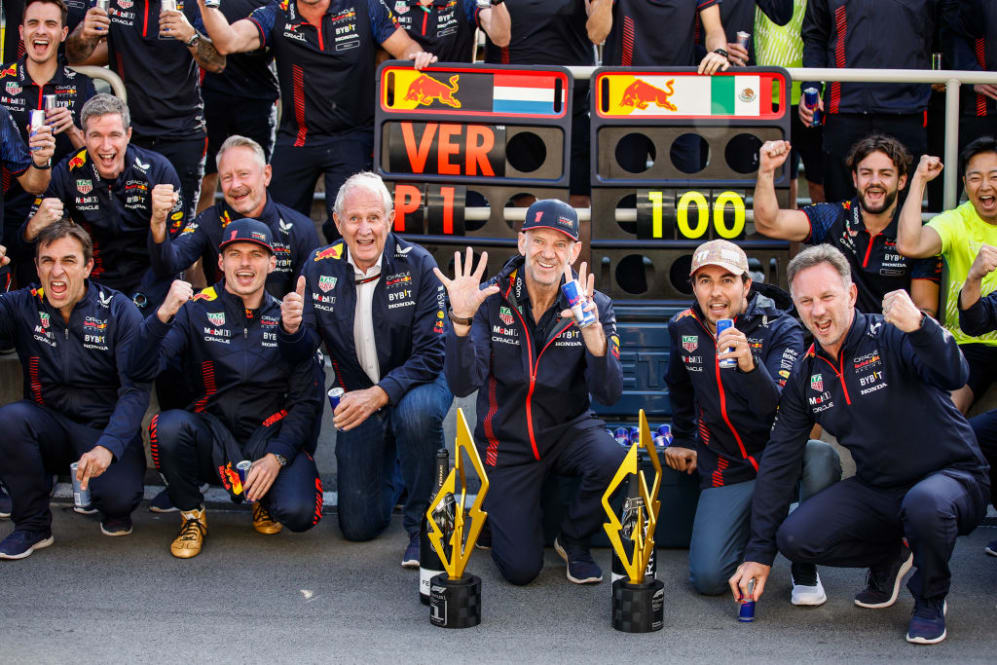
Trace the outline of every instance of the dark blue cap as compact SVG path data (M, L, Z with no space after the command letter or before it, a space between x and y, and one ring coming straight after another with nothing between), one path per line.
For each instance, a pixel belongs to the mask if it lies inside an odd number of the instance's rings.
M579 241L579 223L577 214L573 208L565 202L555 199L545 199L534 202L527 210L526 217L521 230L526 231L531 229L546 228L561 232L568 236L575 241Z
M222 231L222 240L219 244L219 252L228 245L237 242L250 242L259 244L274 254L272 236L270 230L263 222L250 218L242 218L228 224Z

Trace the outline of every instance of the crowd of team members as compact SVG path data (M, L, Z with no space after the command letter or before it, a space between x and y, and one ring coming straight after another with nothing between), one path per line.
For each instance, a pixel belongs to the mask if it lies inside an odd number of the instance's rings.
M436 60L470 60L475 26L487 33L486 60L497 63L591 65L599 42L607 65L697 66L705 74L744 64L926 68L938 47L959 68L991 69L997 48L995 3L927 1L900 13L889 3L705 0L540 2L225 0L220 11L189 0L170 12L138 0L82 9L59 0L28 0L20 19L24 54L0 68L0 132L6 211L0 266L15 268L0 299L0 347L16 347L24 372L25 399L0 408L0 480L15 528L0 544L0 558L19 559L53 543L48 496L55 475L75 461L106 535L127 535L142 494L145 460L140 427L154 380L161 409L149 426L150 456L168 485L161 507L179 509L182 523L170 552L185 559L200 553L208 530L200 484L213 481L252 506L253 527L263 534L311 529L321 519L323 493L314 459L325 392L322 343L344 394L335 413L339 526L347 540L370 540L385 529L404 490L405 567L419 566L418 530L430 497L435 450L444 446L442 423L454 397L477 393L476 439L491 481L488 544L502 576L516 585L532 582L544 564L539 490L552 471L583 477L554 545L574 583L602 580L588 545L603 519L598 499L624 455L590 409L590 397L611 405L623 391L614 309L582 261L578 218L567 203L548 199L531 205L518 237L519 253L482 286L487 257L455 256L453 277L440 271L428 251L391 233L393 199L371 168L374 67L379 48L420 68ZM777 550L792 561L793 604L820 605L827 599L815 565L869 567L868 585L854 600L867 609L891 606L909 569L915 605L907 640L930 644L944 639L948 562L957 535L970 532L985 514L991 481L986 457L997 458L997 414L963 417L997 373L997 148L992 85L965 93L960 172L968 201L921 226L924 191L943 166L928 151L923 119L931 91L924 85L825 85L823 140L802 106L790 141L769 141L758 151L753 220L759 233L809 244L789 265L790 294L751 279L743 250L720 240L696 248L689 276L696 302L670 322L671 352L666 379L674 412L675 444L665 452L669 467L699 475L702 487L690 551L690 581L700 593L760 596ZM575 91L571 202L583 205L588 192L588 90L581 81ZM773 185L776 170L803 157L816 204L780 210ZM67 38L65 56L71 64L109 64L125 81L129 103L95 91L91 80L67 67L59 48ZM578 276L598 324L577 328L558 286ZM323 174L330 207L322 248L309 214L315 180ZM843 481L835 449L809 436L818 423L856 459L856 476ZM898 26L873 63L861 45L884 19ZM56 94L45 126L28 134L27 117ZM205 289L176 277L200 260ZM699 147L680 149L675 161L698 169ZM739 29L757 34L746 51L733 36ZM244 458L254 462L244 483L235 467ZM647 160L637 147L627 147L621 160ZM716 339L716 322L724 317L736 323ZM947 264L946 292L940 296L941 256ZM278 93L284 108L278 130L273 110ZM658 38L663 24L673 26L677 39Z

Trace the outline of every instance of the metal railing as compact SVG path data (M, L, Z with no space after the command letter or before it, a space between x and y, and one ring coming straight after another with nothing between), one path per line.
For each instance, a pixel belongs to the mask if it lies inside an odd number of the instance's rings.
M115 96L116 96L127 102L127 93L124 85L119 76L107 68L102 66L70 66L74 71L94 79L100 79L106 81L110 86Z

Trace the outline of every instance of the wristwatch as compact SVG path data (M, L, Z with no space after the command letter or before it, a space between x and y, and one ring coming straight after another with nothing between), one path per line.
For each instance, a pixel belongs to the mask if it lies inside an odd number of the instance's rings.
M287 466L288 460L283 455L277 454L275 453L274 455L279 464L282 468Z
M722 56L729 59L729 54L725 49L721 48L716 48L713 52Z
M189 48L194 46L201 38L200 32L195 31L194 35L188 40L184 42L185 46Z
M459 317L455 315L452 306L449 310L449 317L452 322L462 325L469 326L473 324L473 319L469 318Z

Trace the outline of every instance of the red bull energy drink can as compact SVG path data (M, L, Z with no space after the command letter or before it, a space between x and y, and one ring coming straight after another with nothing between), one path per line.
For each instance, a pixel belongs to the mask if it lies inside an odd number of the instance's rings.
M591 311L587 311L583 309L588 302L580 283L576 280L571 280L564 283L561 287L562 292L569 303L569 306L573 314L576 325L580 328L584 328L596 322L595 316Z
M247 479L252 465L252 461L248 460L242 460L236 464L236 469L242 484L245 485Z
M802 91L804 106L813 112L813 120L810 126L815 127L822 125L822 119L821 112L818 105L819 103L820 92L817 88L811 86Z
M110 0L96 0L95 7L100 8L103 12L107 13L109 9Z
M658 428L653 438L655 446L661 448L668 447L671 443L673 439L671 432L670 424L661 424Z
M629 430L625 427L617 427L613 432L613 436L618 445L628 447L630 443L629 438Z
M43 95L43 107L46 111L55 109L59 107L58 96L54 94Z
M205 0L204 4L206 8L216 8L216 9L220 8L221 0Z
M716 322L717 338L721 335L724 330L733 327L733 320L728 318L721 319ZM732 358L728 358L719 361L718 363L721 368L730 369L737 367L737 360ZM727 351L733 351L734 347L728 347Z
M75 462L70 465L70 475L73 487L74 505L75 509L89 510L91 506L91 496L89 487L85 490L81 489L81 482L77 479L78 463Z
M749 623L755 620L755 600L745 600L743 596L739 603L738 621L744 623ZM754 582L753 579L749 581L748 588L749 597L753 594Z
M46 115L43 109L30 110L30 128L31 132L37 131L41 127L45 125L46 121Z
M330 404L333 411L333 413L338 406L342 397L345 393L344 389L340 387L333 387L327 393Z
M737 41L738 45L739 45L746 50L750 50L749 46L751 37L751 33L744 31L739 31L736 33Z

